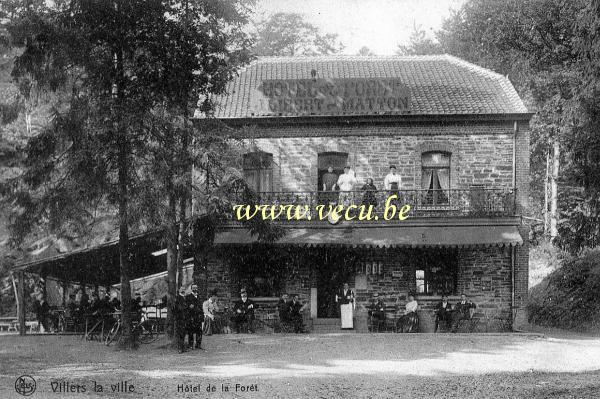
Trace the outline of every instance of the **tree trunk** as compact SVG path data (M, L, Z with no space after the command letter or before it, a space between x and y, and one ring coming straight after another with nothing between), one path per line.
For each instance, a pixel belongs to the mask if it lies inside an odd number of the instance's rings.
M549 203L549 192L550 166L550 150L548 149L546 153L546 164L544 186L544 209L543 207L544 227L543 231L546 238L549 233L550 222Z
M550 214L550 237L553 239L558 236L558 220L559 216L558 211L558 182L560 163L560 147L559 143L558 138L555 138L553 144L553 156L551 180Z
M114 66L115 70L114 93L113 117L115 129L117 135L118 153L117 157L118 179L118 207L119 229L119 253L122 315L122 333L119 345L125 349L134 349L136 345L135 338L132 333L131 302L130 270L129 247L128 217L129 195L129 163L130 143L127 129L124 125L120 114L124 103L124 56L123 49L119 47L114 50Z
M179 250L177 253L177 283L176 288L178 289L182 286L183 278L183 266L184 250L184 246L187 241L186 239L187 231L187 224L186 215L187 201L184 195L179 199L178 218L179 229L178 232L178 239L177 243Z
M119 248L121 293L122 311L122 335L120 345L126 349L134 349L135 345L134 338L132 334L131 301L130 271L129 256L128 219L128 154L129 148L126 133L123 129L120 133L118 157L119 193Z
M168 199L168 205L166 218L167 222L167 289L168 289L167 296L168 309L167 318L167 334L175 345L176 343L177 331L175 331L177 325L174 320L175 308L175 304L177 292L177 283L176 279L177 273L177 264L178 250L177 246L178 236L176 217L176 203L177 205L176 195L172 186L172 179L168 179L171 181L167 183Z

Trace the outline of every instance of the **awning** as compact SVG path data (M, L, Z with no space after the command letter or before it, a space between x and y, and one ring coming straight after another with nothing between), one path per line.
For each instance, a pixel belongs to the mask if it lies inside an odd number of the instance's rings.
M440 226L430 227L416 226L353 228L335 227L325 228L289 228L286 235L273 244L280 245L304 245L311 246L334 245L383 247L454 247L519 245L524 242L516 226ZM218 233L215 238L215 244L249 244L257 242L256 237L252 237L246 229L240 228L234 228Z

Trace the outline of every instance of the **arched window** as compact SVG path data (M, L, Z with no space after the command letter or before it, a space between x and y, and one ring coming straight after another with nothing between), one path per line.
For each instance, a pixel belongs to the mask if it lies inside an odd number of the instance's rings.
M268 192L273 191L273 155L269 153L261 151L244 154L243 159L243 170L246 181L251 188L257 192Z
M422 170L421 187L425 192L425 203L430 205L447 204L449 199L450 179L450 162L451 154L446 152L427 152L422 154Z

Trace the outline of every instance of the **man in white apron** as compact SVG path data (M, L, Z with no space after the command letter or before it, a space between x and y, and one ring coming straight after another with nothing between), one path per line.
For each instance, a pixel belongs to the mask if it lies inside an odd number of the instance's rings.
M354 294L347 283L344 282L343 289L339 291L335 298L336 302L340 304L341 322L341 329L353 329L353 320L354 298Z

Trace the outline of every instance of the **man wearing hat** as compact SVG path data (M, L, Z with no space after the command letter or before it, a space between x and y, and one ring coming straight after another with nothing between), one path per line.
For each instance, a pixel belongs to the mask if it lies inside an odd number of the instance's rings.
M195 348L201 349L202 335L202 324L204 320L204 315L202 306L203 302L198 293L198 286L195 284L191 284L191 293L186 296L186 300L188 305L189 316L188 323L188 344L190 349ZM195 346L194 343L194 334L195 336Z
M385 305L378 293L375 293L373 297L374 301L376 301L369 306L369 314L371 318L371 325L373 330L379 332L385 324Z
M204 301L202 306L204 315L204 319L203 334L208 335L212 335L213 331L219 332L219 322L217 312L217 307L216 303L217 299L217 289L211 291L209 298L205 301Z
M254 311L258 306L252 301L248 298L246 289L242 288L240 293L241 299L234 304L232 321L233 321L236 329L236 333L240 333L242 324L246 325L249 333L254 333L253 325L254 317Z
M188 303L185 294L185 288L181 287L177 296L175 300L174 317L175 324L175 328L177 335L177 341L179 353L182 353L186 351L185 342L185 336L187 332L188 328L187 324L188 320ZM189 341L193 341L193 336L191 336Z

